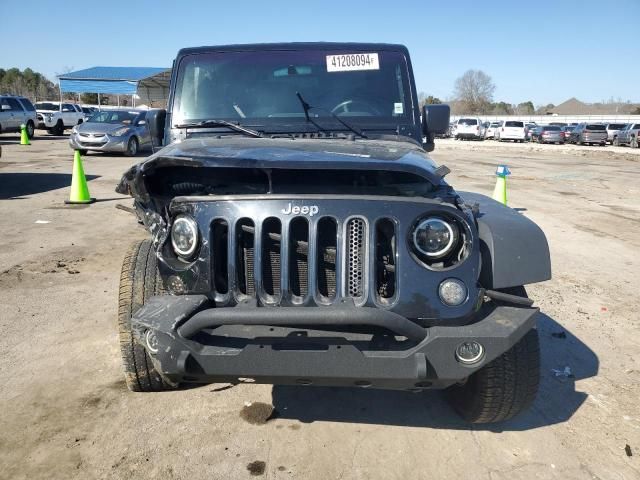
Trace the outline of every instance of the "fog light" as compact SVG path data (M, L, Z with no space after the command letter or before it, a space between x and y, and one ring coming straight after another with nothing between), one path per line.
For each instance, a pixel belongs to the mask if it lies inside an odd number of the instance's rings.
M446 279L439 285L439 295L441 300L445 305L452 306L458 306L465 302L468 294L466 286L461 280L450 278L451 279Z
M484 354L484 350L483 346L479 343L475 341L468 341L460 344L456 349L456 359L460 362L466 364L472 364L476 363L481 360Z

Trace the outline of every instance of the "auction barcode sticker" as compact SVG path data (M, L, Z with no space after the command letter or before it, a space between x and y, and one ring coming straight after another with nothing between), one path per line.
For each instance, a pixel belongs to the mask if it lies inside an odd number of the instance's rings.
M327 70L329 72L349 71L368 70L379 70L379 64L378 53L354 53L352 54L348 54L330 55L326 56Z

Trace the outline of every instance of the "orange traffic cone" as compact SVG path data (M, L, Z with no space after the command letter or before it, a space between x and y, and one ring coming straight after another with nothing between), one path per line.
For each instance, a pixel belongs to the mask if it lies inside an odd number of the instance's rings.
M83 168L81 156L79 151L75 149L74 157L72 181L71 188L70 197L68 201L65 201L66 204L89 204L95 202L95 198L90 197L86 179Z

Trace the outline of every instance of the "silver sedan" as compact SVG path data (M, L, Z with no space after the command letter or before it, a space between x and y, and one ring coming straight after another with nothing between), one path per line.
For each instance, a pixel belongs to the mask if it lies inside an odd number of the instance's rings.
M70 147L84 154L88 151L115 152L123 153L127 156L135 156L139 151L151 148L151 138L147 124L145 111L121 110L105 110L94 114L85 122L73 128L69 141Z

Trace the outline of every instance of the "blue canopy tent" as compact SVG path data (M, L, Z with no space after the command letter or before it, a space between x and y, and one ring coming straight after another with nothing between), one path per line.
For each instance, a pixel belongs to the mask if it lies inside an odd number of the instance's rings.
M138 91L138 86L141 82L146 80L146 88L154 87L168 90L168 82L170 69L166 68L144 67L109 67L99 66L64 74L58 76L59 84L61 93L90 93L120 95L136 95Z

